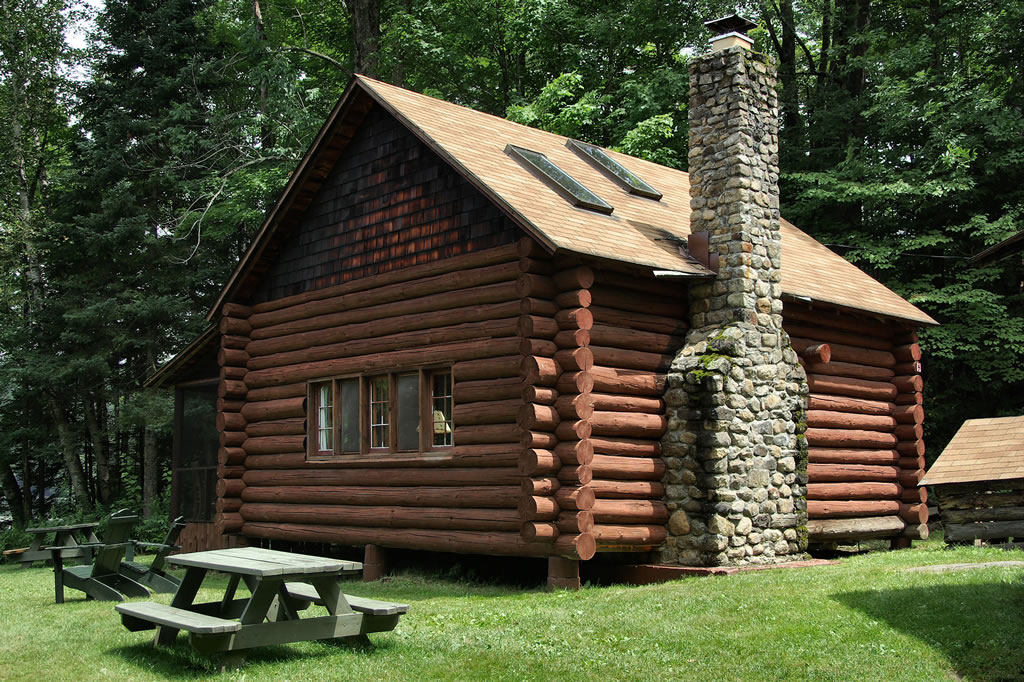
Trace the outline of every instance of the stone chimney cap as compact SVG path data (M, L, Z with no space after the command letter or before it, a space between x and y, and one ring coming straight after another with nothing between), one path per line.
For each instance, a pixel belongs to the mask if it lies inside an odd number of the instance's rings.
M733 14L728 16L705 22L705 26L716 36L721 34L736 33L744 34L751 29L756 27L757 24L747 19L736 14Z

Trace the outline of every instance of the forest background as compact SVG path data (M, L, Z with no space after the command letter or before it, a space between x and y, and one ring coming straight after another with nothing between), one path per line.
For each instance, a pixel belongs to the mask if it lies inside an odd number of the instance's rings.
M781 104L782 214L942 322L924 332L928 457L934 458L965 418L1024 414L1024 304L1021 257L973 268L967 257L1024 229L1024 4L975 0L770 0L737 4L706 0L118 0L82 5L66 0L0 0L0 416L0 481L6 508L16 526L38 518L118 505L143 507L148 516L164 509L169 471L170 396L140 388L147 375L202 330L207 309L354 71L513 120L686 169L688 57L708 49L704 21L737 11L757 21L756 47L778 60Z

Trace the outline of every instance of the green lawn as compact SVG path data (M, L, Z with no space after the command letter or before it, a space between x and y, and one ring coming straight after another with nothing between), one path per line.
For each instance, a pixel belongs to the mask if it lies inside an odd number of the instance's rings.
M755 572L639 587L614 586L556 593L477 585L407 574L378 583L352 582L345 587L349 593L412 604L395 632L372 635L374 650L351 650L315 642L252 651L247 666L224 677L249 680L473 680L477 679L550 680L1015 680L1024 678L1024 567L1000 567L936 574L908 572L905 568L927 564L1024 560L1024 553L967 547L949 551L934 540L910 551L854 556L834 566ZM187 679L216 675L212 659L192 655L183 636L172 650L151 648L152 633L130 633L122 627L111 603L86 602L69 589L67 604L54 605L51 570L0 566L0 680ZM205 589L210 600L221 597L215 589Z

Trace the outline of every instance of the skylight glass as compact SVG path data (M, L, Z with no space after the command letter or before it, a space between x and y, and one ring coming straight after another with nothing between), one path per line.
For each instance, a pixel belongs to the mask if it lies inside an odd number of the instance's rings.
M581 156L631 193L637 195L659 200L663 195L633 173L614 160L600 148L574 140L569 139L566 146Z
M547 158L544 154L509 144L505 148L506 153L526 164L554 189L574 205L607 214L613 212L613 207L604 201Z

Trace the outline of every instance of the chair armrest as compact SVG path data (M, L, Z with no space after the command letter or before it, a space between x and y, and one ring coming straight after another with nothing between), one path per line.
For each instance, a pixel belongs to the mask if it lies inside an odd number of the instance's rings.
M138 547L161 548L169 548L173 550L181 549L181 545L170 545L162 543L158 543L137 541L133 541L133 544Z
M103 547L104 543L81 543L76 545L54 546L43 546L38 549L48 551L59 550L72 550L84 548L94 548Z

